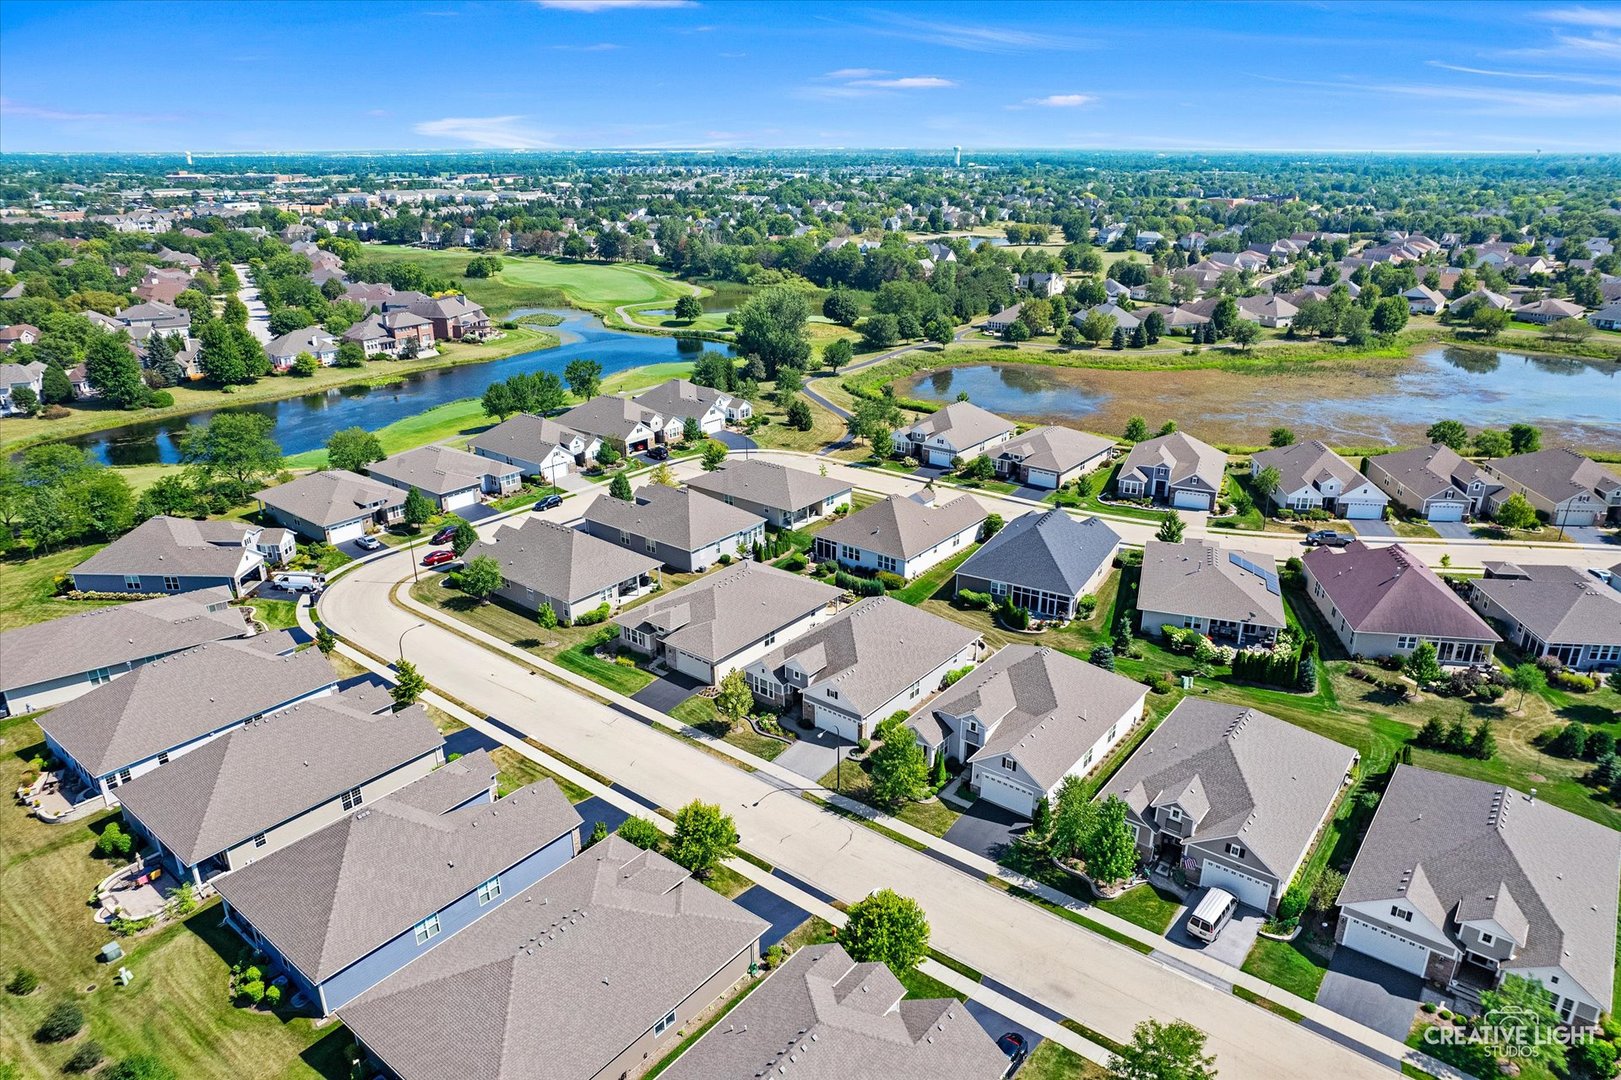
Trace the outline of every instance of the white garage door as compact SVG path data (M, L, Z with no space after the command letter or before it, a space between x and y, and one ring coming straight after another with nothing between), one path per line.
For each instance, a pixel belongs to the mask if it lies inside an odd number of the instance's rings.
M361 520L334 527L328 531L328 543L335 545L356 539L365 533L366 520Z
M1200 880L1201 885L1223 889L1235 896L1241 903L1263 911L1267 911L1270 900L1271 889L1268 883L1258 878L1241 873L1226 866L1206 859L1203 863Z
M1209 509L1210 505L1209 496L1205 493L1183 490L1178 490L1173 493L1172 503L1174 507L1204 510Z
M860 735L857 721L835 711L818 707L815 702L807 702L814 725L838 735L853 742L859 740Z
M939 467L949 467L955 455L949 450L929 448L926 451L930 464Z
M1355 502L1341 504L1341 510L1345 518L1349 520L1372 520L1382 517L1383 504L1375 502Z
M476 504L479 498L479 490L475 488L449 494L442 499L442 510L450 511Z
M1029 790L1006 779L985 768L975 765L973 778L982 798L1028 819L1033 815L1034 797Z
M714 676L710 665L699 659L678 650L666 648L666 658L677 671L709 684Z
M707 415L701 422L701 430L707 434L711 434L724 428L725 424L725 420L724 416L718 415Z
M1403 971L1424 976L1430 951L1425 947L1348 915L1343 945L1383 961Z
M1427 514L1428 520L1444 522L1461 521L1464 515L1465 508L1464 504L1452 503L1431 503Z

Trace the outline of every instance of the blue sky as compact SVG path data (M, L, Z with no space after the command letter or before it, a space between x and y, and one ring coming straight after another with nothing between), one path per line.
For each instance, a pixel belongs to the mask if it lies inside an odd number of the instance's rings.
M690 147L1136 148L1140 149L1621 150L1621 3L1264 3L753 3L729 0L507 0L500 2L59 3L6 0L0 12L0 150L11 151Z

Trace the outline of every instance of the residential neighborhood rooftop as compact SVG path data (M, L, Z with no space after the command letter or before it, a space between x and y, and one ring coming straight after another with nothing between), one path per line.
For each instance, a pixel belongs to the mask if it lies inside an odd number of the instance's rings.
M991 581L1011 582L1063 596L1076 596L1103 566L1112 560L1122 538L1102 518L1077 519L1061 509L1029 512L1010 522L956 568L960 575Z
M948 502L931 505L903 495L892 495L822 529L817 535L820 539L902 559L914 558L953 536L975 527L986 519L988 513L972 495L962 495Z
M120 575L128 573L160 573L181 576L233 576L241 565L245 537L257 528L232 520L198 520L160 515L148 519L74 568L74 574L99 575Z
M1401 543L1372 548L1359 539L1342 548L1316 547L1302 558L1307 569L1351 627L1360 634L1416 635L1427 638L1458 638L1495 641L1499 636L1422 560L1409 553Z
M1219 490L1227 459L1225 453L1184 432L1178 431L1134 444L1121 462L1120 475L1136 473L1146 475L1149 470L1163 467L1168 470L1169 486L1182 486L1197 481L1199 486L1213 492Z
M1492 460L1486 463L1486 470L1542 495L1555 505L1575 496L1597 493L1602 500L1621 488L1621 476L1573 449L1561 447L1548 449Z
M612 622L627 628L645 629L659 637L666 646L711 662L723 659L774 631L838 600L844 591L821 581L746 559L619 614Z
M657 484L649 484L634 492L634 500L628 502L603 492L586 509L583 516L588 521L667 544L685 551L696 550L761 524L763 519L753 513L680 489Z
M501 565L503 578L509 585L531 590L538 594L572 601L590 596L637 575L653 573L661 566L659 560L556 522L529 517L516 525L502 524L489 539L476 542L463 556L467 561L484 555L495 558Z
M1330 478L1338 483L1342 491L1365 482L1365 478L1347 461L1319 440L1309 440L1287 446L1270 449L1256 453L1251 460L1261 469L1275 468L1279 475L1278 493L1290 493L1306 488L1320 491Z
M813 473L758 459L730 460L712 472L701 473L686 481L688 488L722 499L728 497L788 511L793 511L821 504L826 500L851 489L851 484Z
M439 444L433 444L396 454L370 465L367 471L374 477L413 487L432 495L440 496L483 486L486 477L503 477L518 471L515 466L501 464L491 459Z
M997 456L1017 456L1026 468L1049 471L1061 475L1112 449L1115 445L1114 440L1062 426L1053 425L1036 428L1015 437L995 448Z
M476 435L469 443L470 448L480 448L491 454L516 459L542 461L554 446L566 446L575 438L579 437L578 433L549 418L521 412Z
M1150 539L1144 546L1138 607L1146 611L1196 614L1211 619L1282 627L1286 625L1281 589L1272 556L1224 548L1207 540L1189 539L1177 544Z
M254 496L263 504L318 526L331 526L364 516L377 507L404 504L405 492L382 482L347 470L330 469L305 475L283 484L260 491Z
M935 412L924 417L905 430L916 439L923 440L944 437L953 445L960 448L972 447L1016 428L1015 423L967 401L958 401L947 404Z
M1485 563L1486 576L1472 580L1471 588L1491 599L1496 605L1545 643L1594 644L1621 643L1621 591L1605 586L1578 568L1562 565Z

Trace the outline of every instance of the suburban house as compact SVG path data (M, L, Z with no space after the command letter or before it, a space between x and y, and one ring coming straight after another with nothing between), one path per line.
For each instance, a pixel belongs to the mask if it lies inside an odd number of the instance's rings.
M402 520L405 493L388 484L347 470L329 469L300 477L281 485L260 491L255 495L265 516L307 538L332 544L350 541L373 530Z
M1195 630L1213 639L1239 647L1270 644L1287 624L1278 576L1272 556L1238 550L1226 550L1209 541L1194 539L1175 544L1151 539L1145 543L1137 603L1142 634L1160 634L1166 626Z
M498 498L513 493L522 485L522 473L519 466L497 462L493 459L442 445L432 444L393 455L367 466L370 478L404 491L416 490L428 498L439 510L448 512L479 504L486 495Z
M992 333L1002 333L1019 320L1022 304L1013 304L988 317L982 324L983 329Z
M1462 521L1465 517L1483 513L1488 496L1499 488L1499 482L1482 468L1466 460L1445 445L1434 444L1403 451L1368 457L1367 476L1397 505L1432 522Z
M680 417L669 417L640 405L634 399L607 395L599 395L559 415L555 421L564 428L610 444L623 453L642 453L655 445L679 441L684 426Z
M166 303L154 302L146 302L125 307L113 317L134 336L141 330L155 330L167 333L173 331L189 331L191 324L190 313L186 310Z
M561 622L568 623L606 604L612 610L653 590L660 582L660 560L567 526L529 517L516 525L504 524L487 540L479 540L464 553L466 561L486 555L500 563L504 585L493 594L532 615L548 604Z
M686 420L690 418L697 421L702 432L706 435L722 430L728 423L746 421L753 415L752 405L743 399L709 387L697 385L685 379L672 379L633 396L631 400L650 412L675 420L684 429Z
M957 567L953 593L959 594L966 590L989 594L999 603L1005 596L1039 620L1068 621L1074 618L1079 597L1095 593L1108 573L1121 537L1101 518L1077 519L1061 509L1029 512L1014 519Z
M581 818L549 778L495 799L497 768L484 750L477 750L296 842L217 880L229 924L289 978L315 1015L326 1016L496 911L576 855Z
M1057 489L1108 463L1113 456L1115 445L1113 440L1059 426L1038 427L1003 443L991 452L999 479L1048 490Z
M654 1060L759 961L759 938L770 925L691 877L685 869L657 854L610 835L343 1007L337 1015L366 1051L369 1075L381 1068L400 1080L440 1080L448 1076L529 1077L569 1080L622 1077ZM454 1038L444 1025L446 1017L456 1017Z
M19 345L32 345L38 341L41 332L38 327L28 323L13 323L0 328L0 352L8 352Z
M1146 686L1050 648L1017 644L1006 646L908 721L931 760L940 753L970 766L969 782L980 798L1030 819L1039 800L1053 798L1066 776L1086 776L1142 720Z
M248 525L237 521L189 519L158 515L148 520L76 566L70 573L75 589L83 592L163 594L224 587L237 597L266 577L266 567L284 564L296 553L296 542L289 530Z
M1343 549L1315 548L1304 556L1305 591L1351 656L1374 658L1409 655L1423 640L1435 645L1440 663L1459 665L1488 664L1499 637L1463 600L1423 562L1398 544L1374 548L1357 539Z
M1596 329L1612 331L1621 331L1621 302L1610 302L1588 316L1588 320Z
M1484 462L1483 469L1503 486L1488 495L1488 507L1494 511L1513 493L1521 493L1546 521L1558 527L1597 526L1610 522L1621 522L1621 476L1570 448L1552 448Z
M992 452L994 448L1012 438L1017 428L1016 424L966 401L958 400L921 419L911 427L893 432L894 453L915 456L920 464L938 467L950 467L955 460L968 461Z
M1127 453L1114 480L1117 493L1123 498L1143 498L1181 508L1212 511L1222 487L1227 460L1225 453L1185 433L1179 431L1137 443Z
M1039 298L1049 298L1064 293L1066 286L1065 279L1061 273L1049 272L1034 272L1017 275L1016 282L1017 288L1027 291Z
M229 606L230 592L223 587L117 605L0 632L0 705L11 715L37 711L67 702L157 659L204 643L248 636L252 631L242 612Z
M17 391L25 389L33 393L36 406L42 401L43 381L46 365L38 360L25 364L0 363L0 415L12 415L21 411L15 400Z
M1301 512L1323 509L1336 517L1351 520L1381 520L1389 497L1375 484L1322 442L1312 440L1259 452L1252 456L1251 476L1255 477L1268 468L1276 469L1279 479L1278 487L1267 497L1274 506Z
M976 632L886 596L863 599L821 625L774 650L744 669L754 695L770 706L790 710L797 700L801 716L820 728L852 741L870 737L878 723L898 711L911 712L940 687L946 673L976 661L981 643Z
M1181 701L1120 768L1100 793L1124 800L1142 861L1182 868L1190 883L1224 889L1248 906L1273 914L1359 763L1358 751L1256 710L1194 696Z
M1579 671L1608 670L1621 666L1621 591L1605 587L1590 575L1572 566L1486 562L1484 576L1471 582L1470 603L1480 615L1503 626L1505 639L1518 653L1531 658L1551 656L1566 668Z
M157 853L147 861L199 886L217 875L244 867L427 775L444 762L443 740L420 704L397 713L372 714L370 704L351 693L309 698L278 712L260 716L119 787L118 797L132 832L146 841Z
M434 346L433 322L406 309L398 309L385 314L374 312L352 326L341 335L342 340L359 344L368 359L378 355L408 355L414 350L419 356Z
M880 1061L884 1080L986 1080L1003 1075L1009 1060L957 999L908 999L906 989L883 962L855 963L837 942L799 947L762 985L728 1013L725 1023L712 1026L661 1075L667 1080L729 1080L767 1074L773 1062L809 1058L824 1076L851 1077L867 1076Z
M1562 1020L1576 1027L1590 1027L1611 1008L1615 959L1618 877L1621 873L1621 833L1524 793L1489 782L1398 764L1338 898L1337 943L1445 987L1493 988L1509 973L1540 980Z
M1113 327L1129 334L1140 326L1146 317L1146 312L1139 313L1143 309L1127 309L1112 300L1106 303L1094 306L1086 310L1076 312L1069 321L1079 329L1090 316L1097 315L1114 320Z
M758 515L685 490L650 483L634 493L634 499L627 502L605 493L597 497L583 512L583 526L590 535L650 556L680 572L701 572L723 557L746 557L764 537L764 519Z
M813 556L817 561L834 560L844 566L893 573L909 580L973 544L988 514L976 499L966 494L944 504L921 503L916 497L893 495L822 529L814 539Z
M517 467L524 476L537 476L554 486L558 478L582 466L593 457L601 444L599 439L586 437L548 418L522 412L477 435L467 445L472 454Z
M273 367L282 372L290 369L299 354L308 353L322 366L330 366L337 360L338 340L317 326L292 331L274 338L265 345L265 351Z
M852 504L852 486L848 483L759 459L727 461L715 471L701 473L685 482L689 489L764 517L771 526L781 529L794 529Z
M261 716L337 690L337 675L318 649L295 651L297 643L289 631L277 631L252 638L212 642L155 660L46 713L39 722L47 744L86 799L100 797L110 806L118 804L117 788Z
M417 300L410 304L409 309L413 314L430 321L434 340L484 340L492 334L491 323L483 308L459 294L452 294L443 297Z
M1546 325L1568 318L1579 318L1584 314L1584 310L1580 305L1568 300L1553 298L1547 298L1517 307L1513 311L1514 320Z
M1437 315L1446 308L1447 302L1443 294L1420 283L1402 294L1408 305L1410 314Z
M1238 297L1237 304L1239 317L1270 328L1287 328L1298 313L1298 308L1280 296L1273 294Z
M844 591L821 581L747 559L622 613L613 620L621 629L619 641L643 654L661 659L670 669L713 686L733 670L748 666L780 643L788 643L831 617Z

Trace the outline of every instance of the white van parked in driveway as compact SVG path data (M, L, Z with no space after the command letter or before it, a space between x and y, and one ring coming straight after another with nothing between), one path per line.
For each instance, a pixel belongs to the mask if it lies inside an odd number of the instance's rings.
M275 575L271 581L279 588L291 592L312 593L320 591L325 585L324 574L310 571L286 571Z
M1219 888L1210 888L1198 904L1188 921L1187 928L1190 935L1208 942L1214 942L1235 913L1238 902L1233 895Z

